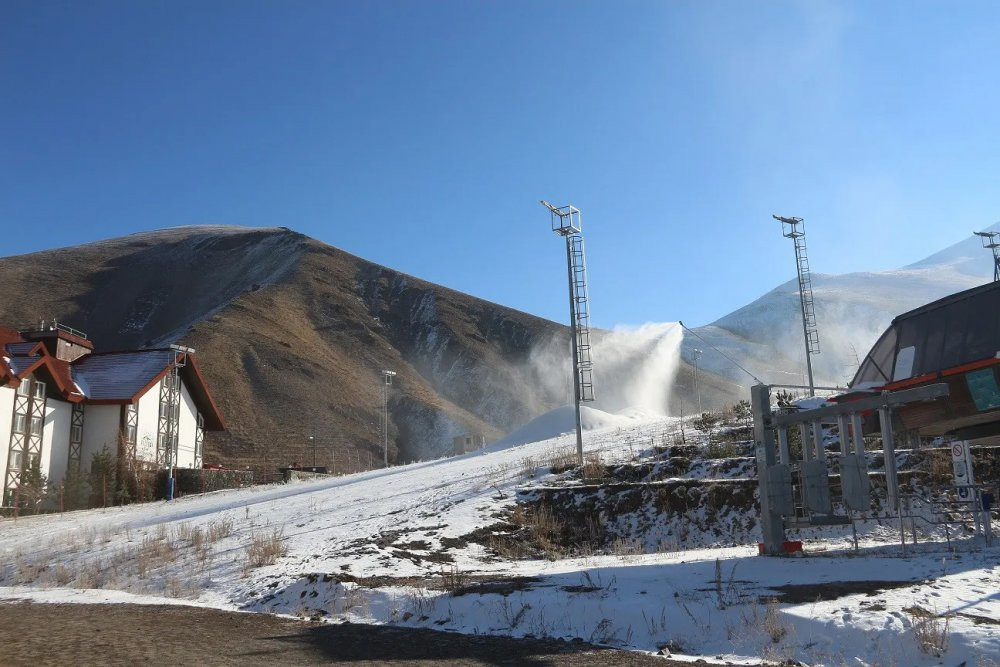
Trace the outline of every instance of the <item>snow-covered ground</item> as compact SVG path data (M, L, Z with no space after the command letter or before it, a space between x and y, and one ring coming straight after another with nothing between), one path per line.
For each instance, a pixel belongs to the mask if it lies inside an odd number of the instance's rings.
M859 554L852 553L842 534L816 532L807 540L805 557L759 558L754 545L637 554L631 551L552 560L500 559L480 534L513 506L518 489L560 483L547 467L573 450L574 435L565 433L534 442L496 447L462 456L328 479L220 492L153 504L0 521L1 598L91 602L132 600L160 604L166 599L222 608L299 615L329 620L421 626L471 633L572 637L630 649L742 661L798 659L809 664L889 665L986 664L1000 655L1000 550L966 542L955 555L932 543L900 555L895 527L873 525L863 535ZM588 454L607 462L624 461L678 437L678 419L593 415L585 440ZM942 659L919 652L915 635L941 627L947 618L948 647ZM253 566L247 549L256 541L258 549L279 542L285 552L272 564ZM565 414L532 426L542 436L565 430ZM835 589L844 594L833 600L815 601ZM686 437L699 435L688 421Z

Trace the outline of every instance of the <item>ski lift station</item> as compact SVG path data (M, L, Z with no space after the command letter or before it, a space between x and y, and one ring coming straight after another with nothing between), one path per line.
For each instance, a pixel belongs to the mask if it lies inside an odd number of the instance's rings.
M922 441L938 438L949 445L955 479L948 506L928 507L940 516L959 516L989 543L992 539L989 512L993 497L989 488L973 478L971 445L1000 445L1000 280L943 298L898 316L865 357L848 389L813 408L772 407L771 390L779 385L756 384L751 391L761 501L762 553L776 555L793 548L785 539L785 529L840 524L853 526L859 515L874 509L865 438L881 438L886 490L882 510L899 521L901 543L905 551L908 531L916 541L915 520L931 521L914 513L914 504L934 505L945 501L926 499L900 486L896 446L919 447ZM824 435L837 433L840 452L828 453L824 445ZM797 436L802 451L793 458L790 443ZM839 475L839 484L831 487L831 472ZM949 520L940 522L947 534ZM981 481L995 485L996 479Z

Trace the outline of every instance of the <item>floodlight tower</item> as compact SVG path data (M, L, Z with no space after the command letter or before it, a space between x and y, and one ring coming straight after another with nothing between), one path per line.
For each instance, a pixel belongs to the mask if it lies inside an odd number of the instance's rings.
M392 384L392 378L396 376L396 372L389 370L382 370L381 394L382 402L382 427L384 450L384 467L388 468L388 402L389 388Z
M795 252L801 311L806 351L806 363L810 396L815 396L814 380L811 362L811 357L820 352L818 330L814 307L814 302L809 265L806 250L804 223L803 219L798 217L786 217L771 215L782 224L782 232L784 237L793 239Z
M594 401L592 373L591 347L589 323L589 304L583 236L579 210L571 205L556 207L542 199L541 204L550 211L552 231L565 238L566 246L569 293L575 415L578 463L582 466L584 461L583 450L581 412L581 401Z
M982 241L983 247L991 250L993 255L994 263L994 282L1000 282L1000 232L974 232L974 234L980 237Z

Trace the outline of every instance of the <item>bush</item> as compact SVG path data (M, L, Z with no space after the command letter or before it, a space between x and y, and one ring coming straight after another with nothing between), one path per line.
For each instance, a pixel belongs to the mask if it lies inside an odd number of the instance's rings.
M719 413L703 412L701 416L693 421L693 425L700 430L705 431L709 431L714 426L720 422L722 417Z

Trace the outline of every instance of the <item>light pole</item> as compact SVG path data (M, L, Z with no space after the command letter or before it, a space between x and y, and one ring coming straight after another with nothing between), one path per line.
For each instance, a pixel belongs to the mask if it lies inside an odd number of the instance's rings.
M792 239L796 258L797 275L806 355L806 364L810 396L815 396L815 389L811 357L820 352L818 330L814 306L814 300L811 282L811 273L806 250L804 223L803 218L772 215L773 218L781 223L783 236Z
M317 465L316 450L316 445L314 436L309 435L308 440L312 447L313 457L313 462L312 467L314 468L314 472Z
M594 401L592 373L591 346L589 322L589 303L584 246L579 209L571 205L556 207L543 200L539 202L550 211L551 227L553 232L565 238L566 244L568 287L569 293L571 346L577 449L578 464L582 466L584 462L582 434L581 401Z
M1000 239L1000 232L974 232L975 235L980 237L982 242L983 247L992 251L994 262L994 282L1000 282Z
M384 452L384 467L388 468L388 398L389 388L392 384L392 378L396 376L396 372L389 370L383 370L382 375L383 381L381 386L382 398L382 425Z
M702 354L702 350L695 348L693 351L694 365L695 373L694 378L697 397L698 411L700 415L702 412L702 406L699 379L699 367L698 363L699 359Z

